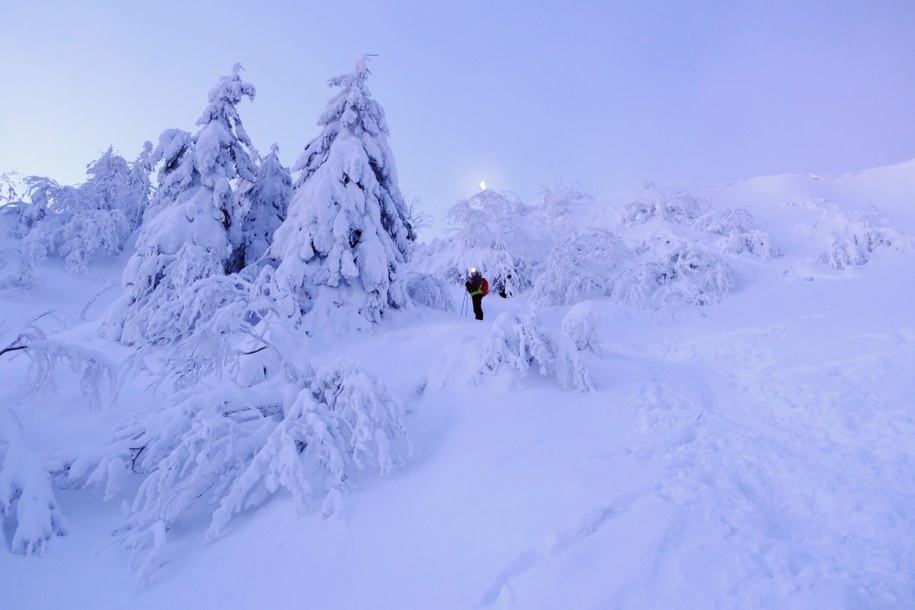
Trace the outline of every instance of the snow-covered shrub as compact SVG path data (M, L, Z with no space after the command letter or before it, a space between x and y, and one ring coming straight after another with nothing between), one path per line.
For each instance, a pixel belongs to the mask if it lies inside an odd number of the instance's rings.
M323 497L323 514L330 514L336 509L347 480L354 471L373 471L385 475L402 466L412 451L403 423L403 409L380 382L351 362L342 361L318 371L306 387L299 391L292 401L284 404L283 417L241 475L237 477L214 513L209 535L218 535L232 516L283 486L292 494L299 511L306 511L315 499Z
M20 242L14 247L0 248L0 289L19 288L27 288L33 286L35 269L42 264L47 257L47 253L41 245L28 242Z
M52 537L67 535L67 524L56 500L51 480L43 456L30 450L22 437L20 424L9 408L0 407L0 532L11 534L7 542L11 551L18 554L30 555L34 553L42 555Z
M300 512L321 506L326 515L338 508L342 494L358 472L386 474L401 466L412 452L404 425L404 410L381 383L352 362L340 361L315 372L303 371L298 379L274 380L245 389L228 382L217 389L195 388L173 394L164 407L123 424L106 452L95 446L59 459L58 469L73 486L97 485L108 482L109 492L118 490L126 474L137 473L144 476L120 539L129 548L157 553L166 532L183 518L199 512L212 512L208 538L219 535L234 514L258 505L282 488L291 493Z
M757 229L751 214L747 211L742 209L735 209L720 213L709 211L697 218L695 224L696 228L704 232L722 236L722 250L726 253L738 254L748 252L759 257L770 258L780 256L779 248L773 243L769 235Z
M645 242L637 251L641 260L625 270L619 276L613 296L615 301L642 308L658 308L669 304L696 305L700 306L716 304L736 285L736 279L732 271L720 257L707 249L674 237L659 235Z
M299 174L286 219L277 230L269 254L278 261L276 272L278 284L297 300L309 330L365 328L381 320L386 310L406 305L392 287L399 269L407 259L416 235L409 223L407 207L398 186L394 158L388 143L389 132L382 107L372 98L366 83L369 73L366 56L357 62L353 73L330 80L330 85L342 89L329 103L319 121L323 132L308 144L293 168Z
M617 236L605 230L593 229L560 243L548 256L534 282L532 293L533 300L540 305L568 305L586 298L608 296L613 292L615 280L621 270L632 263L633 255Z
M542 251L547 243L551 249L560 242L575 236L578 231L573 214L575 208L591 205L594 201L592 197L583 193L575 186L567 186L554 189L546 188L542 190L540 199L535 209L536 213L536 223L538 231L537 243Z
M79 386L82 393L89 398L89 406L95 410L102 405L104 396L113 397L116 391L117 367L100 351L75 343L49 337L37 322L52 315L50 311L31 319L6 349L28 358L30 362L27 382L29 393L52 392L57 390L56 378L61 366L67 367L71 373L79 376Z
M821 257L831 268L842 270L851 265L862 265L868 262L876 250L890 247L900 250L907 250L911 248L911 243L901 232L889 227L875 227L865 220L850 223L846 236L834 239L831 245Z
M525 218L530 211L522 202L487 188L468 199L457 202L448 212L448 219L457 229L455 236L442 250L434 253L435 258L428 267L447 282L463 283L471 266L479 269L489 281L491 291L508 297L520 293L529 287L532 281L531 236L525 226Z
M693 196L686 193L679 192L667 198L655 185L650 183L646 186L657 193L657 198L641 198L629 204L623 212L622 220L624 224L634 225L643 224L653 219L658 219L669 223L685 225L691 224L702 213L706 206L702 201Z
M89 261L99 253L112 254L120 253L130 232L129 222L120 210L88 209L75 213L65 219L54 216L47 218L24 239L29 242L34 246L40 244L49 255L63 259L65 269L71 273L79 274L88 272Z
M414 305L424 306L444 311L449 311L453 309L452 297L447 287L442 281L431 275L419 273L409 273L397 282L405 293L408 301Z
M589 351L595 354L601 354L601 338L600 319L598 311L593 302L586 301L574 304L563 318L561 326L563 332L572 342L579 351Z
M482 347L482 361L477 375L494 373L506 368L514 370L523 377L532 369L545 376L555 376L565 389L573 388L585 392L592 390L594 386L590 372L579 356L575 348L562 337L554 338L540 325L533 313L523 316L503 312L497 317Z
M48 256L62 259L67 270L73 273L87 272L89 262L100 254L117 254L122 251L127 240L138 224L148 200L149 184L147 173L140 162L129 164L110 149L89 166L87 172L89 179L79 187L63 186L48 178L31 176L24 179L31 201L30 205L20 202L4 207L5 214L13 215L12 234L23 240L19 259L28 260L33 264L42 262L40 257Z

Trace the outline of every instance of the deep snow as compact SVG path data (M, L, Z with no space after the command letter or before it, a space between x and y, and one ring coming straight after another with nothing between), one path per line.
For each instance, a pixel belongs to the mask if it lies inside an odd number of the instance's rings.
M354 477L341 510L325 520L318 511L297 516L290 498L282 495L236 519L215 542L203 546L206 521L189 518L171 533L163 565L146 588L134 593L124 551L110 543L124 499L102 502L101 491L57 491L70 534L52 539L43 557L0 553L0 597L4 608L389 608L393 609L790 608L915 608L915 326L915 252L903 239L915 235L915 161L835 178L804 176L767 177L696 191L722 209L746 208L782 249L781 258L738 258L739 286L718 305L648 311L597 300L602 352L582 354L597 387L590 393L563 390L554 377L480 372L480 349L499 313L527 313L528 299L484 298L484 322L461 316L461 294L456 288L454 313L414 310L397 315L373 332L311 345L309 356L316 366L345 354L382 380L407 406L413 457L405 468L385 478ZM25 358L5 355L0 362L0 408L14 412L30 450L49 453L68 444L102 443L125 413L157 404L163 396L145 392L142 379L128 384L116 404L92 411L68 374L60 373L57 391L24 396ZM84 302L123 266L123 258L97 266L90 276L72 278L51 264L39 271L35 289L2 293L5 341L33 314L52 308L71 316L54 335L102 350L118 362L128 351L97 338L98 317L118 291L108 291L79 319ZM896 247L877 247L865 263L836 269L821 258L836 238L855 234L862 227L887 227L902 236ZM615 226L621 207L638 195L629 193L575 211L578 225ZM542 325L558 334L567 306L539 310Z

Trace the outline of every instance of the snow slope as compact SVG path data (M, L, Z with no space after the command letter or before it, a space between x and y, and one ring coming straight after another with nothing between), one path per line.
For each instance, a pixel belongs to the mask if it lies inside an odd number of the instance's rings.
M0 600L5 608L255 608L286 607L349 609L846 608L915 608L915 289L911 280L915 257L909 238L915 235L915 161L839 177L781 176L692 191L719 210L745 208L780 248L782 257L735 257L739 285L716 306L641 310L601 300L592 303L599 320L600 353L581 352L596 387L590 393L563 389L555 377L482 368L483 348L500 314L526 315L528 299L485 298L483 323L461 315L461 293L454 291L455 312L410 311L370 333L309 347L315 366L345 355L381 379L406 404L413 457L406 467L383 479L355 476L341 510L326 519L317 511L298 515L284 495L232 522L224 535L204 546L205 520L187 519L171 532L164 564L144 590L132 591L124 551L110 543L124 499L102 502L102 491L57 491L70 534L52 539L42 557L0 553ZM60 374L57 391L24 396L25 359L7 354L0 363L0 407L14 413L28 447L39 454L70 444L102 442L122 415L163 400L137 382L128 386L114 405L91 410L74 380ZM46 266L35 290L3 293L6 339L34 312L63 309L73 320L56 334L102 350L115 362L127 353L96 338L94 318L115 295L107 293L78 321L82 304L124 260L76 280ZM623 207L645 193L629 193L574 210L577 224L619 229ZM558 338L568 306L538 310L541 326Z

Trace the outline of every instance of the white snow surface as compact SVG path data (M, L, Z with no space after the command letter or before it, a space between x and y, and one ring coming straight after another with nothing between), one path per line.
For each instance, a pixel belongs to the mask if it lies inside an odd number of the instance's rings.
M771 256L730 249L724 224L694 223L687 217L654 218L629 227L649 240L663 231L701 235L729 260L737 279L728 293L709 306L636 308L609 297L538 309L529 293L505 300L493 293L484 299L485 321L462 315L462 287L454 286L452 312L417 307L394 312L368 333L311 338L298 347L316 368L345 358L380 381L405 410L404 421L412 452L402 467L377 477L356 471L333 511L303 507L287 492L278 492L257 509L244 510L205 544L211 505L172 524L146 587L135 591L127 551L112 542L112 532L122 526L140 478L127 476L117 489L50 489L41 471L69 447L101 447L125 417L163 406L168 392L140 374L127 380L119 393L91 401L80 392L79 374L59 366L33 392L29 382L37 374L21 350L0 357L0 608L250 609L255 608L365 609L842 608L915 608L915 250L915 161L839 177L779 176L690 191L717 211L744 209L779 251ZM61 314L38 321L49 345L73 344L116 365L128 361L132 350L98 337L99 318L117 293L109 290L84 307L108 279L120 276L127 254L95 264L89 274L73 278L53 262L35 271L34 286L0 292L0 348L9 345L31 317L51 309ZM586 367L592 387L569 387L548 367L485 366L499 337L510 336L517 318ZM575 226L617 231L632 201L670 199L674 190L650 188L604 200L586 200L568 210ZM18 554L12 501L24 486L53 518L34 554Z

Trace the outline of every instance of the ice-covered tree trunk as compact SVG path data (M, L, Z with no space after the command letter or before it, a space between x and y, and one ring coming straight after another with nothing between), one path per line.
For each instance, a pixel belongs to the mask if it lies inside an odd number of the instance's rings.
M276 232L270 254L278 260L277 277L295 297L311 328L363 328L380 320L388 309L404 306L401 290L392 290L399 268L406 260L415 236L408 219L407 207L398 187L394 158L387 141L388 131L382 108L371 96L366 84L369 73L364 56L351 74L332 79L329 83L342 89L331 101L320 120L323 132L307 146L293 169L300 172L287 219Z

